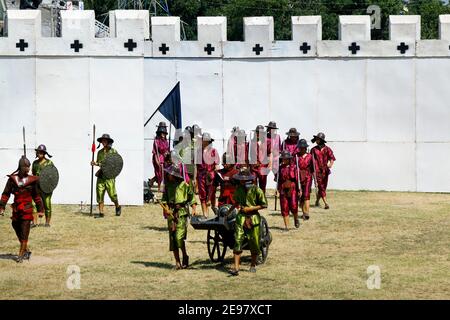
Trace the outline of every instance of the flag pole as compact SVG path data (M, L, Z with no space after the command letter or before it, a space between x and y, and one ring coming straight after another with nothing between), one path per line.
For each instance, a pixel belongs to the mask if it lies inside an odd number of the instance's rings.
M91 170L90 197L90 216L92 216L93 212L93 188L94 170L94 165L92 165L92 163L95 159L96 144L95 143L95 136L96 128L94 123L93 128L93 139L91 147L92 156L91 165Z
M153 117L156 113L157 111L158 113L159 108L159 106L152 114L149 118L145 123L144 126L144 128Z
M169 122L169 152L171 149L171 129L172 125L170 121Z

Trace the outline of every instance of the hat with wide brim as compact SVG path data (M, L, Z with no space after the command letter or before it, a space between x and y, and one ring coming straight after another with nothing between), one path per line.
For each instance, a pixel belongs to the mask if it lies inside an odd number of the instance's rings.
M321 139L324 143L328 143L327 142L325 139L325 134L321 132L320 131L317 135L313 135L313 139L311 141L313 144L316 140L317 139Z
M96 142L102 143L100 142L104 139L110 142L111 143L115 142L114 141L110 136L109 134L104 134L96 140L98 141Z
M279 129L277 126L276 122L272 121L270 121L268 125L267 124L266 128L273 129Z
M168 174L176 177L181 179L185 179L184 178L178 167L174 165L170 165L169 167L165 168L164 167L164 171L168 173Z
M300 148L305 148L309 147L309 146L306 140L305 139L301 139L298 143L297 146Z
M48 156L49 158L53 158L52 157L47 151L47 149L45 145L42 144L38 146L35 150L37 152L42 152Z
M205 133L202 134L202 140L205 141L213 142L214 140L211 136L210 134L205 132Z
M254 180L255 178L255 177L247 168L243 168L245 169L240 170L240 172L234 175L233 174L233 179L241 181L247 181Z
M297 136L297 138L300 134L297 130L296 128L290 128L288 132L286 132L286 135L290 137L293 136Z

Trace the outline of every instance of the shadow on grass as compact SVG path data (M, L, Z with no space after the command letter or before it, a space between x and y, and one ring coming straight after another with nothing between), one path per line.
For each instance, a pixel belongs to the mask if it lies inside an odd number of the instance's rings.
M158 262L142 261L131 261L132 264L140 264L146 267L154 267L164 269L174 269L174 265L167 263Z
M17 259L17 255L9 254L0 254L0 259L5 260L15 260Z
M91 216L90 212L86 212L74 211L73 214L82 216L93 217L96 215L96 212L94 211Z
M226 268L226 265L232 263L233 258L225 258L224 261L220 262L213 262L209 259L201 260L197 260L190 264L191 265L187 268L189 269L194 270L209 270L214 269L220 272L229 274L228 273L228 268Z
M207 244L207 241L205 240L194 240L190 241L192 240L187 240L188 243L198 243Z
M155 231L162 232L167 232L168 230L168 228L166 227L162 227L148 226L144 226L146 227L142 227L142 229Z
M285 229L284 227L272 226L268 229L270 229L270 231L275 230L282 232L286 232ZM288 232L298 230L300 229L293 228L291 224L291 227L289 227L289 231L286 231Z

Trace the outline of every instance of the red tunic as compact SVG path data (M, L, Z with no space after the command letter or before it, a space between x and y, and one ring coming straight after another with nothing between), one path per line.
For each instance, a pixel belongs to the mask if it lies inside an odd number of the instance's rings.
M214 204L215 198L215 187L214 183L215 173L215 168L220 162L218 152L214 147L209 146L204 149L201 163L197 164L197 181L199 196L201 202L205 202L209 201Z
M154 167L155 175L157 179L158 184L162 184L161 183L163 179L163 171L162 171L165 166L165 160L164 162L165 157L170 151L169 141L167 139L163 139L160 137L156 137L153 144L152 157L152 162Z
M286 150L290 152L290 154L294 157L299 151L298 147L297 146L297 142L295 142L291 141L288 137L288 139L285 139L282 145L282 150Z
M237 138L235 136L234 140L228 142L227 150L227 154L229 155L234 162L232 162L232 163L237 165L237 169L238 168L242 167L242 165L248 164L249 158L249 143L245 141L246 142L242 141L242 142L238 144Z
M278 184L278 190L280 194L280 202L281 212L282 216L288 216L289 212L296 213L298 212L298 194L297 187L298 183L296 166L291 163L287 165L280 165L280 168Z
M13 221L20 220L33 220L33 210L32 201L34 201L39 213L43 213L44 211L42 200L39 194L37 183L40 177L34 176L28 176L21 178L16 174L8 175L9 178L0 199L0 208L4 210L11 194L14 194L14 203L12 204L13 214L12 219Z
M316 146L311 149L311 153L313 157L315 172L317 180L317 184L319 196L324 197L326 196L326 192L328 181L328 175L331 173L327 163L331 160L335 161L336 159L334 156L333 151L328 146L324 146L321 148L318 146Z
M300 171L300 180L302 191L302 197L301 199L302 201L311 199L310 198L313 172L314 168L311 154L307 153L302 156L298 155L298 159Z
M237 186L233 182L233 176L240 171L234 167L228 170L224 168L218 171L222 179L219 179L218 183L220 186L220 193L219 197L218 202L219 207L226 204L234 204L233 196Z
M270 171L269 162L270 158L269 157L271 150L271 146L266 140L260 141L255 140L257 139L252 139L250 146L250 156L251 170L256 177L259 186L265 194L267 183L267 176Z
M277 134L275 134L273 138L268 136L267 138L267 142L270 147L269 151L270 150L269 154L271 154L273 158L272 168L271 168L274 173L277 173L277 171L279 167L279 157L281 150L281 145L282 145L281 141L281 137Z

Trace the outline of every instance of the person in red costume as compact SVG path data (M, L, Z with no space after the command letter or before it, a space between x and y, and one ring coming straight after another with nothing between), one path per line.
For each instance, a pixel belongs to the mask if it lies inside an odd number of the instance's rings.
M222 160L223 168L217 171L217 184L220 188L220 194L218 200L218 206L220 207L224 205L229 204L233 205L234 203L233 196L237 186L233 178L234 175L240 173L236 166L229 162L232 162L227 155L227 153L223 153Z
M168 133L167 130L167 126L165 122L160 122L157 127L156 136L154 140L152 152L152 161L154 169L155 176L149 180L149 187L151 188L156 180L158 187L158 191L162 192L163 189L162 185L164 182L164 173L163 169L166 168L164 161L165 157L170 153L170 149L169 142L167 138Z
M281 150L281 146L282 144L280 135L277 132L278 128L276 122L270 121L266 127L267 135L268 152L270 158L270 162L272 163L271 169L276 179L277 174L279 166L279 158Z
M250 145L250 164L251 172L255 177L255 181L262 190L265 195L266 192L267 180L267 176L271 169L272 165L270 161L270 144L267 143L267 134L262 125L258 125L254 131L255 132L254 136L251 140Z
M331 172L330 170L332 167L336 159L332 150L330 147L326 146L325 134L321 132L317 133L319 134L313 136L312 143L316 143L316 146L311 149L311 155L313 156L313 160L315 169L315 174L318 190L317 190L315 206L319 206L320 199L324 200L325 209L329 209L329 205L326 199L326 191L328 183L328 177Z
M31 256L31 252L28 247L28 240L30 231L31 223L33 219L33 200L39 213L43 214L44 208L42 200L39 194L38 185L39 177L35 176L29 175L31 164L29 160L23 155L19 161L18 169L10 175L0 199L0 215L3 215L8 201L11 195L14 195L14 201L12 205L12 226L20 243L20 248L18 256L16 260L20 264L24 259L29 260Z
M288 132L286 132L287 138L283 141L282 145L281 150L285 150L290 152L290 153L293 157L298 154L298 147L297 147L299 139L300 134L297 130L296 128L290 128Z
M199 196L204 217L208 217L209 206L212 206L213 211L215 208L215 195L216 187L214 182L216 171L218 168L220 161L218 152L212 145L214 139L212 139L209 133L203 133L202 138L202 156L201 163L197 163L197 181Z
M303 213L302 218L304 220L309 220L310 197L312 182L312 178L314 170L313 165L312 156L307 151L308 145L306 139L301 139L298 144L299 154L297 154L300 177L301 192L300 205Z
M298 198L299 194L298 185L298 174L295 162L292 161L293 157L289 151L285 150L281 152L280 159L280 165L278 173L279 175L278 184L277 188L280 195L280 200L281 214L282 214L285 226L285 231L289 231L289 215L291 211L294 217L295 228L299 228L300 224L298 218Z
M235 164L237 169L248 166L249 160L249 142L247 142L246 137L247 136L245 130L237 129L237 131L233 133L233 139L232 144L229 140L227 151L228 157L230 161L230 164Z

